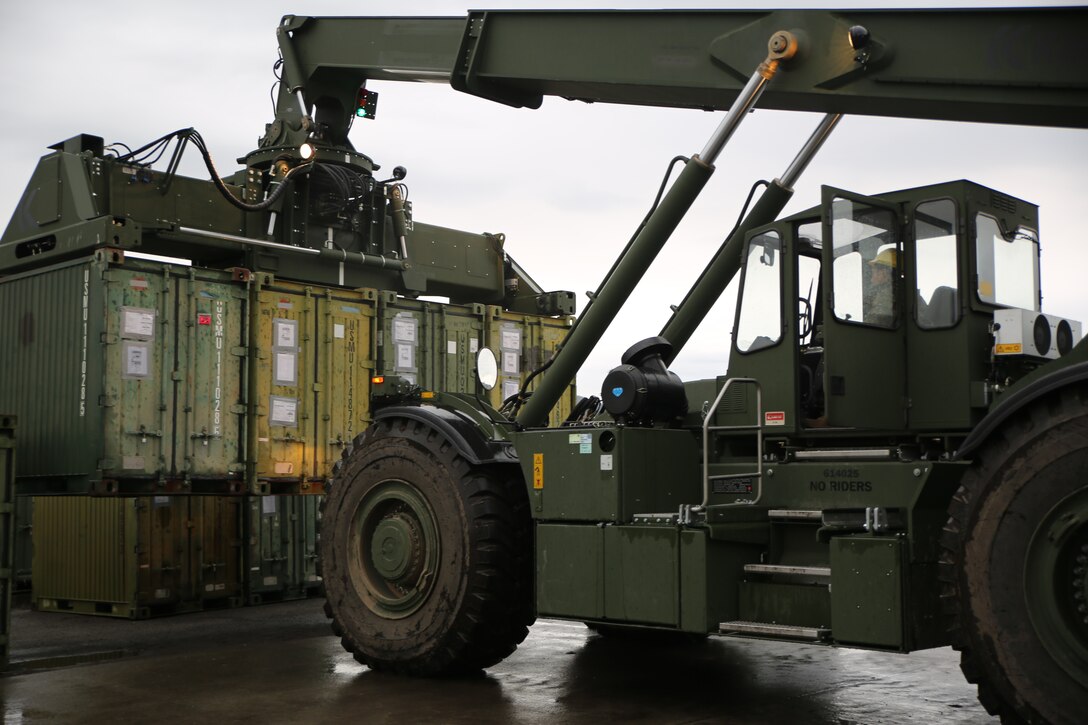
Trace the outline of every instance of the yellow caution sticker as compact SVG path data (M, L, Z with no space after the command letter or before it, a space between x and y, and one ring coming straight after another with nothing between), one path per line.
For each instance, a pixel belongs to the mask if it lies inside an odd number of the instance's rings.
M997 344L995 347L995 353L999 355L1004 354L1021 354L1023 351L1023 347L1021 343L1011 343L1007 344Z
M533 488L537 490L543 489L544 485L544 453L533 453Z

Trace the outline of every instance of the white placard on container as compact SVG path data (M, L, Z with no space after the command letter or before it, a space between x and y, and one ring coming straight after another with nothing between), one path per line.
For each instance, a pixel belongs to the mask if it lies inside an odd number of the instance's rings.
M276 425L293 427L297 426L297 412L298 402L296 399L277 396L270 396L270 412L269 419L271 424Z
M122 378L139 379L150 377L151 369L151 360L152 354L149 344L137 342L125 342L122 347L123 361L123 369Z
M276 318L274 323L273 346L279 348L297 348L298 342L297 327L299 323L295 320Z
M128 307L121 307L121 337L130 339L147 340L154 337L156 312L152 309Z
M414 343L417 339L416 334L416 330L417 324L415 318L410 316L399 317L394 318L392 326L394 342Z
M414 361L414 346L406 343L396 343L396 370L412 370L415 368Z
M501 335L501 349L519 351L521 348L521 332L515 328L503 328Z
M274 355L274 382L278 385L293 385L297 384L297 365L296 363L297 353L293 352L276 352Z
M503 373L514 375L519 374L519 356L517 352L504 351L502 355L502 369Z

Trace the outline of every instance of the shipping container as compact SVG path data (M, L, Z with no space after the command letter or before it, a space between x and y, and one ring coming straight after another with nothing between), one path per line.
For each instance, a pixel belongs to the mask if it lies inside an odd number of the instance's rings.
M317 574L317 524L322 496L306 495L288 495L284 496L247 496L245 520L245 585L246 599L249 605L303 598L316 593L320 586L320 579Z
M116 250L100 250L91 257L0 279L0 327L9 343L0 347L0 366L6 373L0 388L0 409L12 409L23 423L17 476L20 493L92 493L242 492L245 466L239 441L244 441L243 379L247 334L247 284L232 273L127 259Z
M14 557L15 541L15 428L16 420L14 416L0 415L0 670L5 668L9 659L12 593L15 585Z
M344 447L369 424L370 378L374 368L371 337L374 314L373 292L323 288L281 281L262 273L256 276L253 326L256 336L250 381L255 417L250 439L256 486L258 493L320 493Z
M142 619L147 617L242 604L240 572L241 543L239 513L241 497L179 496L127 497L47 496L35 500L33 525L34 543L32 599L37 609Z

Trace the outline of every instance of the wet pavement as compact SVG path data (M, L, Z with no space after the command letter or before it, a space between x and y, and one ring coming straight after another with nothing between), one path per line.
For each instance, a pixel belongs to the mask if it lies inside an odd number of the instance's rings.
M722 638L684 645L616 640L595 635L578 622L539 621L515 655L480 676L467 679L419 680L382 675L354 662L330 633L318 599L137 622L15 609L12 624L13 673L0 678L0 696L5 723L40 722L65 723L117 722L160 723L230 722L279 723L593 723L608 722L673 723L992 723L958 670L956 654L947 648L906 655Z

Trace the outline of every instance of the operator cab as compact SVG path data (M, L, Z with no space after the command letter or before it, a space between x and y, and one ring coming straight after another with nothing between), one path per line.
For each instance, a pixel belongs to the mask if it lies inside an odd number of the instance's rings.
M817 436L846 431L893 440L909 432L939 436L968 430L983 417L997 393L1047 359L1065 353L1080 339L1080 325L1040 314L1037 206L964 180L867 197L824 186L821 205L750 232L742 254L742 276L728 377L759 379L762 391L762 420L766 435ZM1054 332L1048 354L1034 349L994 346L1010 314ZM734 412L752 422L748 404L725 401L718 421Z

